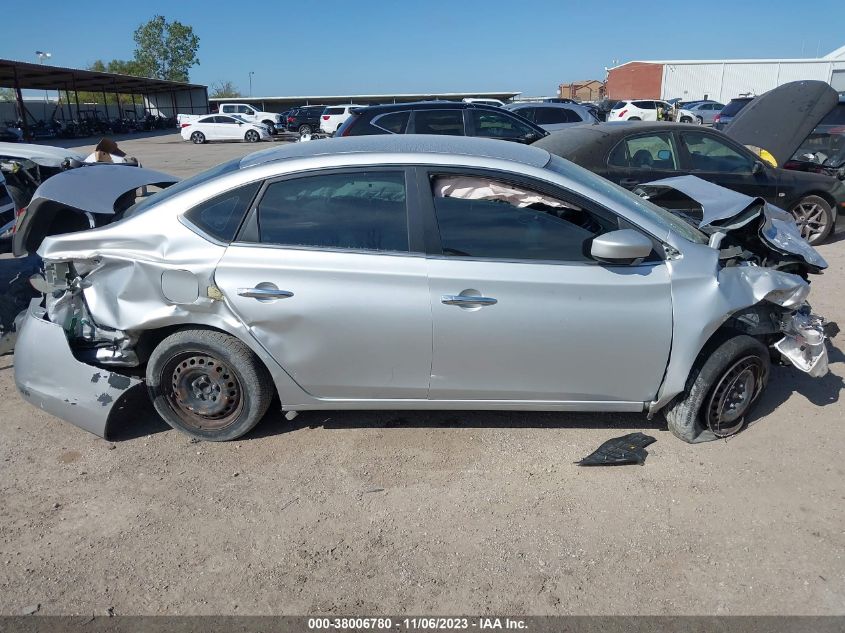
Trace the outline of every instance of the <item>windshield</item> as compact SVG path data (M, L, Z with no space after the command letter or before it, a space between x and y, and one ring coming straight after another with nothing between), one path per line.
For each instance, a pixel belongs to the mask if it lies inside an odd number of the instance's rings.
M178 194L186 190L199 185L207 181L222 175L237 171L240 167L241 157L213 167L190 178L181 181L160 192L154 194L147 197L127 210L123 217L129 217L137 215L144 212L153 206L165 201Z
M610 181L557 156L553 155L546 168L557 173L587 184L621 205L627 207L635 207L637 211L667 229L679 235L688 241L699 244L708 244L707 236L685 221L667 210L662 208Z

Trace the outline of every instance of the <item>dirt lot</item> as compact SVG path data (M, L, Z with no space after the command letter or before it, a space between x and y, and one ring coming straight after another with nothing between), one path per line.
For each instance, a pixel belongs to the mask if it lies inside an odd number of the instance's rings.
M245 440L224 444L196 444L157 421L149 406L140 405L111 444L24 404L15 391L12 356L0 360L0 613L15 614L39 604L41 614L151 614L436 614L480 613L541 614L842 614L845 609L845 468L841 456L845 438L842 392L845 365L842 353L833 349L830 375L816 381L789 369L776 369L754 426L730 441L688 446L642 415L394 412L304 413L290 423L275 411ZM192 146L171 135L120 143L149 167L184 175L256 148L242 144ZM638 429L658 437L645 466L581 469L572 464L608 438ZM821 247L831 269L812 283L815 310L845 324L845 241Z

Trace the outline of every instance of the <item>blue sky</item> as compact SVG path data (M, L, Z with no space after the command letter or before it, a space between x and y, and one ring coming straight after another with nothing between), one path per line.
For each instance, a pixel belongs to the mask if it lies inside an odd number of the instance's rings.
M814 57L845 45L845 0L746 0L742 2L687 0L615 0L585 1L419 0L415 1L323 0L312 2L185 0L166 2L147 0L140 2L45 2L36 14L29 10L3 11L0 57L36 61L34 50L51 51L55 65L85 67L96 59L131 58L134 47L132 31L156 13L191 25L200 38L199 65L191 70L191 80L207 84L230 79L246 95L252 70L254 96L364 93L516 90L529 95L552 94L560 82L603 77L605 66L634 59L703 59L739 57ZM290 10L293 6L304 10L299 15Z

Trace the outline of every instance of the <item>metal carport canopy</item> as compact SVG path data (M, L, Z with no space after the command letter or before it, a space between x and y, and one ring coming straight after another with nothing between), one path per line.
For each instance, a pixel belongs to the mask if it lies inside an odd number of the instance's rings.
M175 91L198 88L205 89L203 85L169 81L111 73L44 65L4 59L0 59L0 87L47 90L65 90L130 94L140 94Z

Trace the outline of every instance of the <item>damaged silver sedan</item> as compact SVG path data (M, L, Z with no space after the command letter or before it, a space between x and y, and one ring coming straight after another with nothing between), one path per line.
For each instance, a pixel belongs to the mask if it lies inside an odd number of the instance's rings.
M325 140L266 150L222 165L154 195L127 211L122 221L92 230L46 238L38 251L45 263L45 278L35 280L45 297L33 301L21 326L15 357L16 384L26 400L98 435L106 435L111 414L126 391L144 382L157 411L169 425L201 440L230 440L256 426L277 394L284 412L324 409L423 409L665 412L671 431L689 443L739 432L767 381L771 356L816 376L827 371L823 321L809 311L807 279L827 265L800 237L788 215L756 200L686 177L641 192L657 201L674 192L670 211L540 149L483 139L398 135Z

